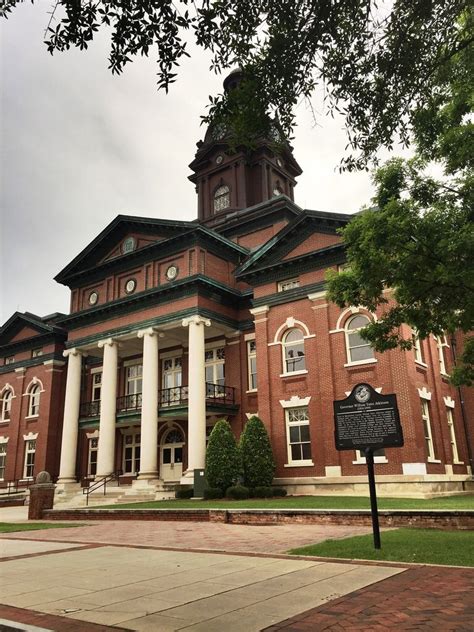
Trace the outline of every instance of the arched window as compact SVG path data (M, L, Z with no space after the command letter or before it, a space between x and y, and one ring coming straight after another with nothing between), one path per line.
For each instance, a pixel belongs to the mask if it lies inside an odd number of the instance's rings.
M230 188L226 185L222 185L215 190L214 197L214 212L216 213L229 207L230 207Z
M28 416L39 416L39 410L40 398L41 390L39 384L34 384L30 389L28 394L29 398L28 409Z
M3 394L1 398L0 419L2 421L6 421L10 419L11 405L12 404L13 392L11 389L7 389Z
M292 373L306 369L305 362L304 338L301 330L296 328L291 329L284 335L283 342L284 373Z
M372 348L368 342L361 337L359 330L367 326L370 322L369 318L367 316L359 314L354 316L347 321L346 326L346 341L348 361L350 363L362 362L374 358L374 353Z

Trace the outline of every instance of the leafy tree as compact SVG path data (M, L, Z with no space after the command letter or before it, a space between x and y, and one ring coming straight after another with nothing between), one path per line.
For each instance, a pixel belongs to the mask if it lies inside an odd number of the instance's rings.
M329 298L339 305L361 305L372 311L383 306L383 317L364 328L362 335L379 351L395 348L411 349L413 338L403 338L400 328L402 323L408 323L417 331L420 338L460 330L467 334L474 329L474 166L472 109L474 100L474 49L470 47L462 50L435 74L436 86L428 103L415 109L413 114L416 155L412 160L392 159L375 172L374 179L377 190L374 200L376 208L366 209L354 218L341 233L347 248L348 270L339 275L333 272L329 276ZM474 337L467 335L462 356L452 378L455 384L472 384L474 380ZM472 30L472 17L466 14L461 22L461 30ZM438 178L432 174L436 169L443 172Z
M256 416L252 416L247 422L241 435L239 444L242 460L244 479L244 484L251 488L262 486L270 486L273 479L275 468L275 464L271 446L267 431L262 421Z
M208 484L212 488L218 488L224 491L233 484L241 476L241 462L239 450L233 433L229 424L226 420L219 420L215 425L210 435L206 455L206 476Z
M295 106L302 99L309 99L317 85L324 86L328 111L345 114L350 146L357 153L343 160L343 167L350 169L365 165L381 145L390 147L397 133L407 143L413 123L414 104L425 106L430 103L438 69L444 67L457 53L472 44L473 32L459 28L459 18L471 10L468 0L299 0L204 0L193 2L186 0L93 0L55 0L46 35L46 43L50 52L68 50L72 45L85 50L99 30L107 29L111 34L110 69L119 74L136 55L158 55L158 87L167 90L176 77L180 60L187 55L186 40L193 39L197 44L213 53L212 69L218 72L237 64L244 69L244 80L231 99L227 93L211 101L210 116L233 129L236 143L250 143L257 127L258 133L267 132L270 124L268 114L277 115L285 132L289 133L293 127ZM22 0L2 0L0 15L6 17ZM237 116L240 124L233 128Z

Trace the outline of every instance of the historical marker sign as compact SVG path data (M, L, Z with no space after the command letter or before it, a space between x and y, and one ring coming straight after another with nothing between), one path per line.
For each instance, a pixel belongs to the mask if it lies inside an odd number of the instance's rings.
M334 401L335 430L336 450L363 450L367 448L377 449L403 446L403 435L397 406L396 395L392 394L384 395L379 394L367 383L356 384L349 396L343 400Z

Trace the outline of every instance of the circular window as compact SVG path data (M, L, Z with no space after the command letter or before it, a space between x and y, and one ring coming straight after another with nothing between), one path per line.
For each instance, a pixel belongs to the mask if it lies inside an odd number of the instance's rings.
M122 242L122 246L121 249L123 254L125 254L134 251L136 247L136 241L134 237L128 237Z
M130 294L134 292L137 284L135 279L132 278L128 280L127 281L125 285L125 290L127 294Z
M173 280L177 277L178 273L178 268L174 265L170 265L172 266L169 266L166 272L166 276L169 281Z
M215 160L217 164L221 164L223 161L223 157L222 155L218 155Z
M95 305L98 301L99 296L97 291L93 291L89 294L88 301L90 305Z

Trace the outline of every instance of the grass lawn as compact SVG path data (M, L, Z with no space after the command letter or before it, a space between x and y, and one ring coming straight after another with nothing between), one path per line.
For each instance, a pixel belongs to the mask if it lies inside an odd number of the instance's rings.
M234 509L243 508L274 509L370 509L370 497L340 496L295 496L291 497L267 499L229 500L173 500L112 505L105 505L99 508L144 508L174 509L189 508L211 508ZM463 496L455 496L431 499L378 498L378 509L469 509L474 510L474 494Z
M462 566L474 566L474 531L447 531L427 529L402 528L381 533L381 540L382 548L378 551L374 550L372 534L337 540L328 540L321 543L290 550L289 554L352 559L380 560Z
M7 533L23 531L39 530L57 528L69 528L81 526L85 526L84 524L72 523L74 524L60 523L53 523L55 524L47 523L6 523L0 522L0 533Z

